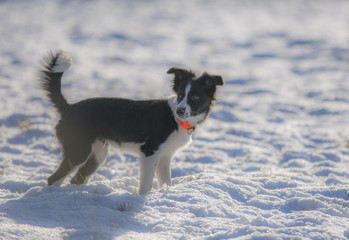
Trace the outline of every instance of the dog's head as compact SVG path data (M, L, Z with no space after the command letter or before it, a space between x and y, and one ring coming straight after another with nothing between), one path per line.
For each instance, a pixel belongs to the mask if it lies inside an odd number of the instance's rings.
M177 97L176 107L175 111L178 118L184 121L187 121L194 125L199 123L203 121L207 116L211 109L215 101L216 87L219 85L223 85L223 80L221 76L213 75L206 73L197 78L193 72L179 67L172 67L166 72L169 74L174 74L173 87L173 91L176 93Z

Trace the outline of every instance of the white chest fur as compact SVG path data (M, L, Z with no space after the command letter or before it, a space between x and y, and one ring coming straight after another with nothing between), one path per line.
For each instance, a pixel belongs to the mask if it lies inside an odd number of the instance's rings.
M184 129L179 126L179 129L172 132L168 137L165 142L161 144L158 150L159 154L162 155L165 153L167 154L165 155L172 155L179 149L183 147L188 144L191 140L191 135Z

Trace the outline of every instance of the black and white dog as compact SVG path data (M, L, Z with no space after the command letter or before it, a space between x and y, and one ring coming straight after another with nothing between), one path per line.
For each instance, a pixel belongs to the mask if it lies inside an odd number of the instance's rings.
M222 77L205 73L197 78L194 73L179 67L173 67L166 72L174 75L173 90L176 95L167 99L151 100L136 100L117 98L97 98L87 99L74 104L68 104L61 91L61 79L64 72L71 66L72 60L70 56L62 51L55 51L48 54L44 59L43 66L40 70L40 81L50 100L62 117L56 127L56 135L63 149L63 160L54 174L48 178L48 185L60 185L68 174L78 166L78 171L71 180L71 184L82 184L87 182L91 174L106 160L109 144L121 150L140 156L139 185L138 194L145 194L150 191L155 173L160 187L164 184L171 185L171 172L170 168L171 160L176 151L187 144L191 139L191 135L195 128L206 119L215 101L216 85L223 85Z

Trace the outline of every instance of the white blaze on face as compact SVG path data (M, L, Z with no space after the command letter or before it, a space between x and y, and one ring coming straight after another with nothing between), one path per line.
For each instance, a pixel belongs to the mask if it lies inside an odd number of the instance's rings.
M179 117L183 120L185 120L191 116L191 108L189 104L188 103L188 95L190 91L191 87L191 84L188 84L185 90L185 96L179 104L178 103L177 109L183 109L184 111L184 113L180 116Z

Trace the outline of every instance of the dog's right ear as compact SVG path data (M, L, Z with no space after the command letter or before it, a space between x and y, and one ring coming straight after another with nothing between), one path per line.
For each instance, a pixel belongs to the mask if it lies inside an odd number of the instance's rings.
M175 66L171 68L166 72L169 74L173 74L175 75L175 79L181 80L189 77L190 78L196 77L195 76L195 75L192 71L188 70L185 69L177 66Z
M180 87L181 83L185 83L189 81L194 78L195 78L195 74L192 71L184 69L180 67L176 66L174 66L167 71L168 74L174 74L175 76L173 80L173 85L172 87L174 92L178 94L179 90L179 85Z

